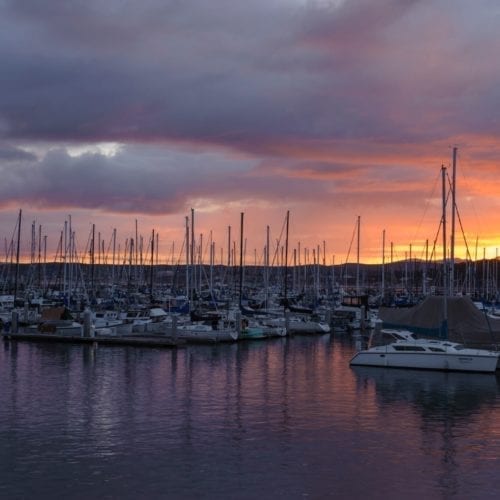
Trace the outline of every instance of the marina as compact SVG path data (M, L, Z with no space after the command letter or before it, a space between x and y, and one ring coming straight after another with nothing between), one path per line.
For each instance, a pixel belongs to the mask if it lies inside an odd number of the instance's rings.
M369 346L351 360L351 364L470 371L496 371L500 341L500 319L496 305L500 298L497 260L483 264L494 268L493 280L484 272L480 281L476 268L471 275L471 261L460 264L455 260L456 180L457 147L453 147L452 177L448 178L447 167L441 166L441 214L438 233L442 238L442 259L428 258L413 264L419 269L409 284L407 268L411 261L391 262L386 270L384 237L381 267L365 266L365 274L361 280L360 244L361 216L357 216L355 228L357 256L355 265L326 265L326 243L314 249L312 263L308 262L308 251L304 249L304 264L300 263L301 247L291 248L289 229L291 212L287 210L280 235L272 249L270 245L270 227L266 228L266 244L263 250L263 265L257 264L257 251L253 267L246 263L245 212L240 213L239 246L231 238L231 225L227 235L227 265L215 263L215 251L211 231L209 264L204 264L203 234L195 238L195 209L185 219L184 256L174 265L159 265L158 234L153 229L147 249L136 247L139 237L137 220L135 226L136 237L127 242L123 261L115 255L117 231L113 231L111 265L105 263L110 255L101 255L102 241L99 233L97 262L94 224L84 253L89 259L78 257L71 216L65 221L56 258L50 263L41 258L41 225L37 236L35 222L32 226L31 249L39 248L37 260L32 250L30 265L20 262L22 214L20 209L15 228L16 242L12 238L5 262L1 264L0 283L5 293L0 298L2 334L5 340L58 340L102 343L110 340L115 344L173 347L183 343L221 343L299 335L325 334L331 331L354 333L369 338ZM384 328L398 339L383 346L371 347L373 333ZM447 226L449 211L451 215L451 235L448 243ZM486 310L485 301L496 300L490 312ZM396 271L403 264L404 276L396 277ZM409 298L409 302L401 303L402 296ZM386 285L386 273L392 278Z
M317 257L312 264L288 263L286 238L283 243L284 259L271 267L267 250L264 266L244 266L242 223L239 262L216 266L194 259L194 239L184 261L175 267L151 262L143 267L129 262L124 266L74 261L72 246L62 262L3 263L4 294L0 297L3 342L0 357L0 447L5 478L0 484L1 497L139 498L365 498L368 490L373 498L488 498L500 488L497 472L500 449L499 319L486 297L449 293L467 284L468 264L455 265L453 283L429 262L402 262L382 267L374 266L321 264ZM415 265L414 288L397 286L410 264ZM397 303L403 297L412 297L406 304ZM385 283L385 273L394 280Z
M357 262L328 265L319 245L309 254L289 245L289 211L273 249L268 228L261 262L246 263L243 211L240 220L239 245L228 236L227 262L216 263L212 241L208 262L204 262L202 236L194 238L194 209L185 220L184 254L164 265L155 252L159 236L153 232L146 251L129 241L125 256L96 252L95 227L81 259L69 220L61 234L60 254L52 261L32 255L29 263L19 261L21 210L16 224L17 236L0 268L0 321L2 341L0 363L0 454L4 478L0 483L0 496L11 499L28 497L221 499L330 498L364 499L369 491L372 498L493 498L500 487L497 471L500 454L500 331L498 261L482 261L483 274L472 261L457 262L435 257L363 266L359 260L360 216L356 219ZM445 173L442 168L443 208L440 230L446 232ZM33 224L31 247L41 246L41 234Z
M0 2L0 175L0 500L487 500L500 498L500 119L500 65L494 64L500 44L500 9L490 0L439 2L381 0L135 1Z

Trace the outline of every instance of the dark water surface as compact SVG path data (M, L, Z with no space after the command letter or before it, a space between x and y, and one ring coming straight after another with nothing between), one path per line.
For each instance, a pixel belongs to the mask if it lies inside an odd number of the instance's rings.
M0 344L0 498L120 498L313 499L332 498L451 498L476 499L500 497L500 397L498 376L348 367L355 346L349 338L324 335L211 346L191 346L175 350L7 342Z

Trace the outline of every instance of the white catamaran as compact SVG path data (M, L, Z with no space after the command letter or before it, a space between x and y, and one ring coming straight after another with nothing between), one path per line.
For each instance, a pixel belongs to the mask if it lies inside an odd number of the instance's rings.
M369 366L453 371L494 373L498 368L500 353L484 349L475 349L467 348L460 344L444 340L424 339L418 339L411 331L401 330L382 329L382 333L393 337L394 341L386 345L376 346L357 352L350 361L351 366Z

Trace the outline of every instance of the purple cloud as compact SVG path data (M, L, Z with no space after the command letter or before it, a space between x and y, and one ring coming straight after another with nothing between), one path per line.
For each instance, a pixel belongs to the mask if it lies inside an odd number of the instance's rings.
M260 145L280 140L346 138L426 141L476 130L499 132L492 105L500 99L498 84L499 71L483 65L482 60L492 55L499 42L489 13L466 2L453 2L454 9L441 16L450 2L353 0L328 4L259 1L241 5L225 0L210 2L153 1L129 4L125 10L120 2L56 2L42 8L38 2L8 2L3 8L0 55L5 76L0 83L0 113L6 136L14 139L151 141L176 140L221 145L258 153ZM471 29L481 17L487 27L478 34Z

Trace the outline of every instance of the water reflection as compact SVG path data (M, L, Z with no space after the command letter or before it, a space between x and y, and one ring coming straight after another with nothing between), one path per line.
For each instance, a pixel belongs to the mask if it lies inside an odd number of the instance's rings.
M483 494L497 475L494 461L500 456L498 421L500 411L497 377L348 367L354 348L350 339L328 336L298 337L212 346L193 346L177 350L9 343L0 352L0 455L5 481L0 483L0 497L75 496L75 484L81 498L99 497L206 498L326 498L364 498L369 490L372 497L407 496L409 486L416 496L427 496L438 488L443 495L459 493L464 497L470 493L467 481L459 478L473 475ZM477 456L485 460L478 467ZM415 471L408 479L407 470Z
M400 427L407 430L407 438L412 442L407 449L419 450L438 466L434 471L436 484L446 497L457 496L464 489L472 487L470 483L464 488L464 472L469 471L467 476L474 475L480 461L497 460L500 450L498 430L498 409L499 385L497 375L379 368L371 367L351 367L356 376L358 391L365 394L375 391L376 402L382 413L385 409L393 411L399 407L410 408L420 419L415 423L420 432L417 436L414 432L415 426L403 421ZM484 491L485 496L489 496L490 491ZM470 494L474 497L473 486Z
M419 411L424 421L439 421L445 419L455 419L466 418L477 413L481 406L494 404L499 394L499 386L497 376L493 374L480 374L416 370L392 369L359 366L350 368L356 375L359 390L374 386L377 398L381 405L390 405L399 401L406 401Z

